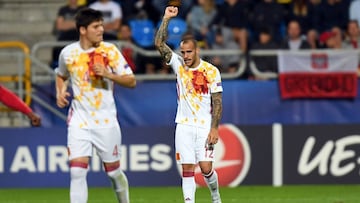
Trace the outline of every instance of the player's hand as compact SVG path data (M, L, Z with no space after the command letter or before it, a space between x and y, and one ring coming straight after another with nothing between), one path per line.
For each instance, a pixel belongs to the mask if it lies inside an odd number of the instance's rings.
M36 127L41 126L41 117L33 112L32 112L27 115L31 122L31 125Z
M70 93L65 91L60 92L57 96L57 106L61 108L63 108L69 105L69 100L67 99L70 95Z
M173 6L169 6L167 7L166 7L165 11L164 18L172 18L177 16L178 14L178 7Z
M208 143L206 144L212 145L217 143L219 138L218 131L219 130L215 128L211 128L211 129L208 135L207 141Z
M96 76L106 77L109 73L105 66L101 64L94 64L92 68Z

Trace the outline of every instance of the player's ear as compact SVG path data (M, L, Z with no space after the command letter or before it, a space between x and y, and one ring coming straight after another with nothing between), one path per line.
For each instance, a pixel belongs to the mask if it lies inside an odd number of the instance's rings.
M86 34L86 28L83 26L81 26L79 30L79 33L82 35Z

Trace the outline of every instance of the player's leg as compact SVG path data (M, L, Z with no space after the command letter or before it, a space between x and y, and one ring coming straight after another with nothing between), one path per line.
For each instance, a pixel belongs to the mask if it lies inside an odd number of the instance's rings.
M101 129L97 130L96 136L93 137L93 143L97 151L97 152L104 164L105 171L110 179L117 198L120 203L130 203L129 196L129 189L127 177L121 169L120 165L120 161L121 153L120 155L121 139L121 135L120 126L113 127L115 128Z
M195 165L193 164L182 164L182 187L184 199L185 203L194 203L195 201L196 184L195 179L195 174L194 169L195 171Z
M116 162L108 163L104 163L105 170L112 183L115 193L119 203L128 203L130 202L129 197L129 190L128 181L126 176L120 167L120 160Z
M215 149L214 147L210 147L206 144L209 131L210 130L198 128L200 129L197 130L198 134L196 144L196 157L198 162L199 160L199 166L200 168L205 181L211 193L212 201L214 203L221 203L221 200L219 191L218 176L216 171L213 167L213 162L215 159Z
M194 127L186 125L177 124L175 135L175 139L176 157L177 163L182 165L182 185L183 195L185 203L191 203L195 202L195 198L196 186L194 173L195 165L195 131Z
M88 198L88 188L86 179L88 168L88 164L89 158L87 157L79 157L81 158L72 159L70 162L70 174L71 178L70 185L70 202L73 203L86 203Z
M216 170L214 170L212 166L212 162L206 161L202 161L198 163L201 169L202 173L202 174L207 185L211 193L212 201L214 203L221 203L221 199L219 191L218 176Z
M88 188L87 184L86 177L88 170L89 157L91 156L92 152L92 147L91 142L87 139L85 139L89 137L87 130L69 127L68 130L68 148L70 164L70 175L71 179L70 184L70 203L86 203L88 198Z

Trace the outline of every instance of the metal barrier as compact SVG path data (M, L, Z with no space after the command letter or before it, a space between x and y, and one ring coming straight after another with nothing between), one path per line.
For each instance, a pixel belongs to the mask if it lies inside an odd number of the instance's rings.
M276 56L280 50L276 49L272 50L249 50L249 57L247 57L239 50L201 50L201 56L208 56L231 55L236 54L241 55L241 59L240 63L238 70L234 73L221 73L223 79L236 79L242 76L245 72L248 64L251 73L256 77L264 79L278 79L278 72L264 72L260 71L256 64L252 59L252 57L261 56ZM38 52L42 49L48 49L53 48L57 46L64 46L72 42L69 41L63 42L51 41L44 41L35 44L31 50L31 58L38 66L40 68L51 75L51 77L46 77L45 80L53 80L54 71L49 65L39 60L37 56ZM160 57L159 53L155 50L146 50L133 44L127 42L117 41L110 41L113 43L119 48L123 46L129 46L137 53L144 56L151 57ZM136 74L137 80L166 80L173 79L176 77L172 74ZM329 50L320 49L318 50L307 50L291 51L299 54L312 52L313 53L335 52L338 50L334 50L328 49ZM33 74L33 81L44 80ZM360 56L360 50L358 50L359 54Z
M18 82L18 86L21 87L24 83L26 92L24 93L20 93L20 95L25 95L25 102L30 105L31 98L37 102L37 103L51 112L60 118L64 120L66 119L66 115L59 111L54 107L36 95L32 94L31 83L37 84L54 82L55 73L52 67L50 67L49 63L41 60L39 56L39 51L43 49L47 49L51 50L55 47L62 47L72 42L68 41L63 42L51 41L44 41L36 43L31 49L31 52L23 42L4 42L0 43L0 48L9 47L20 48L24 53L5 53L8 55L14 56L18 58L19 63L23 62L22 69L24 72L17 75L5 76L0 76L0 81L7 82ZM261 72L256 66L251 57L256 56L276 56L280 50L251 50L249 53L249 57L247 57L239 50L202 50L201 55L202 57L218 55L229 55L238 54L242 56L238 70L234 73L221 73L223 79L236 79L244 74L248 65L249 65L250 71L257 77L265 79L275 79L279 76L277 72ZM124 46L129 46L138 54L149 57L160 57L158 51L154 50L146 50L130 43L119 41L110 41L113 43L120 49ZM137 80L170 80L175 79L174 74L136 74ZM332 52L335 50L306 50L302 51L297 51L299 54L313 52L322 52L328 51Z
M60 118L66 121L66 116L55 108L48 104L40 98L32 94L32 76L37 76L32 73L31 65L35 63L37 67L41 67L45 70L49 70L46 72L51 74L53 73L48 66L44 64L37 58L30 55L30 50L26 44L22 42L18 41L7 41L5 42L0 42L0 48L7 49L11 48L11 49L15 48L18 50L15 52L11 52L1 53L0 51L0 56L9 57L15 57L17 62L18 67L16 75L0 75L0 82L13 82L17 83L18 91L17 89L17 94L24 97L24 102L29 106L32 100L32 99L51 112ZM5 107L0 107L0 112L12 112L12 110ZM25 119L22 119L22 122L25 126ZM4 66L0 68L5 68ZM54 78L52 76L52 81Z
M19 67L18 74L16 75L0 75L0 82L17 82L19 87L19 95L24 96L24 100L26 104L30 105L31 101L31 62L29 57L28 57L30 54L30 50L28 46L24 43L19 41L9 41L5 42L0 42L0 48L15 48L20 49L21 53L11 53L13 54L7 53L2 53L2 55L7 55L12 56L10 55L17 57L19 61L23 61L23 63L22 67ZM23 91L23 86L24 84L25 94Z
M232 55L236 54L241 55L241 59L239 67L235 73L221 73L223 79L236 79L240 77L245 73L247 66L249 67L249 70L255 77L265 79L278 79L278 72L261 72L252 58L252 57L271 56L277 56L279 49L269 50L249 50L249 57L246 57L241 51L236 49L237 50L201 50L201 56L203 57L207 56ZM58 42L56 41L44 41L35 44L31 50L31 58L38 66L40 68L51 75L51 77L40 78L39 76L33 75L33 80L36 81L49 80L53 80L54 71L49 65L39 60L37 56L39 51L42 49L51 49L57 46L64 46L72 42L69 41ZM131 47L136 53L144 56L151 57L160 57L158 51L154 50L146 50L133 44L127 42L117 41L109 41L115 44L119 49L123 46ZM166 80L175 79L175 76L172 74L136 74L137 80ZM299 54L308 53L316 53L333 52L340 51L342 50L321 49L316 50L307 50L291 51ZM286 51L285 49L280 51Z
M44 81L53 80L54 71L47 63L40 60L38 56L41 49L52 49L55 47L59 47L67 45L72 41L44 41L36 43L32 46L31 53L31 59L35 64L34 68L39 68L50 75L40 77L36 75L33 75L33 82L39 82ZM160 57L158 51L154 50L146 50L133 44L127 42L119 41L109 41L116 45L119 49L124 46L131 47L137 54L149 57ZM175 76L172 74L136 74L137 80L166 80L175 79ZM234 79L238 78L243 75L246 69L246 58L242 56L238 70L234 73L221 73L223 79ZM239 50L224 50L220 51L214 50L201 50L201 56L207 56L232 55L237 54L242 55L242 52Z
M27 45L19 41L5 41L0 43L0 58L6 58L9 62L8 64L3 62L1 65L2 73L0 76L0 83L8 83L11 87L13 84L14 92L21 97L28 106L31 102L31 68L30 64L31 64L29 57L30 51ZM11 109L7 107L2 105L0 108L0 113L1 121L0 126L24 126L28 123L24 115Z

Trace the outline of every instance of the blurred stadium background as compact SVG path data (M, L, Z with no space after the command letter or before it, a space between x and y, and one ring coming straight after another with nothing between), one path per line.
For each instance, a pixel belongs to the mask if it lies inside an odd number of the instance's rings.
M237 50L230 50L202 50L203 57L240 54L239 66L234 73L222 73L224 90L224 114L220 131L221 140L217 147L218 152L216 164L222 187L223 202L314 203L358 203L359 180L360 132L360 105L357 66L349 72L340 72L348 63L342 62L336 72L321 72L320 77L309 76L305 67L303 73L297 76L273 72L261 72L250 58ZM31 128L26 117L1 106L0 110L0 203L53 202L68 202L69 169L67 165L66 138L66 109L58 109L55 104L54 85L54 73L52 65L52 48L64 45L69 42L57 42L52 32L57 11L67 1L59 0L0 0L0 84L8 87L24 99L43 119L43 126L39 128ZM182 202L179 171L173 158L174 117L176 110L176 92L173 74L142 74L137 74L138 86L135 90L116 88L115 94L118 106L120 123L124 137L122 150L123 154L122 166L129 178L132 202ZM114 198L98 158L93 157L88 179L90 188L89 202L114 202ZM332 56L345 56L334 61L351 61L354 53L325 50L311 50L284 57L308 56L311 64L331 66ZM209 202L207 192L201 179L201 175L198 171L196 175L199 188L197 192L197 202ZM140 55L156 59L158 55L156 51L131 45L134 51ZM250 56L279 56L277 50L259 50L250 53ZM119 48L129 44L119 41L113 41ZM244 76L250 73L255 77L250 79ZM358 49L354 51L358 61Z

